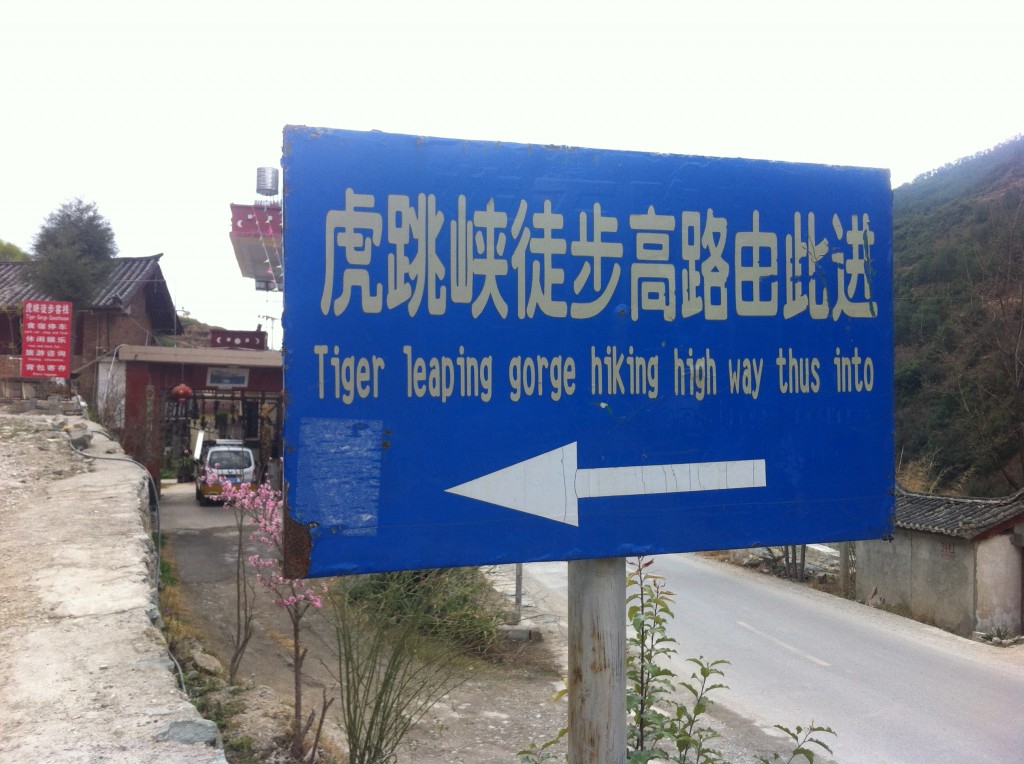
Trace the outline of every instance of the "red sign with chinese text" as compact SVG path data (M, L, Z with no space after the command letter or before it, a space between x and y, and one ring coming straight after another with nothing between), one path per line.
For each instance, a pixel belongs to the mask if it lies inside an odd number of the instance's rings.
M26 300L23 304L21 370L21 377L70 378L70 359L72 316L72 302Z

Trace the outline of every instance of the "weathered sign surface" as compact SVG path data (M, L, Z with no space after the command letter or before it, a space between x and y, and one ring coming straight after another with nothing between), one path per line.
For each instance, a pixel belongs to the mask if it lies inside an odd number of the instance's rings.
M536 560L575 559L874 537L890 532L893 501L892 225L889 174L884 170L481 142L292 127L284 135L285 381L285 473L293 568L314 575Z

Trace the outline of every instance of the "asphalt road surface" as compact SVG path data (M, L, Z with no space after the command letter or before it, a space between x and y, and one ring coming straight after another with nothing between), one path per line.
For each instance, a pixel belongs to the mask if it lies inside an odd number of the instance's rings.
M1019 764L1024 761L1024 647L996 648L964 639L935 628L764 575L694 555L664 555L657 558L652 570L664 576L677 601L669 633L679 641L679 663L673 667L678 676L688 676L694 666L682 662L689 657L724 658L731 663L724 668L729 689L717 693L716 702L763 727L805 725L811 721L832 727L839 735L829 739L836 760L844 764ZM551 587L564 587L554 567L550 566Z

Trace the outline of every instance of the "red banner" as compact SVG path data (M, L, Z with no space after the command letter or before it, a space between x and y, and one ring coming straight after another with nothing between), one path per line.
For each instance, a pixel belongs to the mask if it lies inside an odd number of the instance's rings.
M23 302L22 331L21 377L68 378L70 374L70 360L72 313L72 303L68 302L27 300Z
M282 235L282 229L281 206L276 204L263 204L249 205L231 204L232 222L232 229L230 235L233 238L281 239Z

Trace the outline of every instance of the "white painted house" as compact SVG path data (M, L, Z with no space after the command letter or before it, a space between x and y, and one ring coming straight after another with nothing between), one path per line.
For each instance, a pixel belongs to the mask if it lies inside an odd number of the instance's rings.
M998 499L953 497L914 493L897 487L895 529L892 540L861 541L856 544L857 561L856 590L858 599L882 600L887 606L906 611L914 618L965 636L1002 627L1015 634L1024 633L1024 491Z

